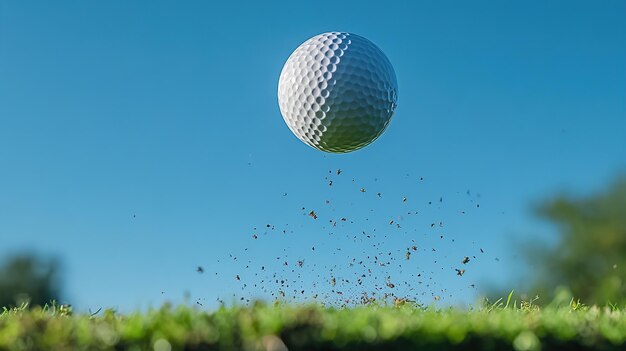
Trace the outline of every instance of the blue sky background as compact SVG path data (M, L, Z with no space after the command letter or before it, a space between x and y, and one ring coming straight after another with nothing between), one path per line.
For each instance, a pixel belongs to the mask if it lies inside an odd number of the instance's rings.
M127 310L160 304L166 300L215 306L217 299L268 298L282 290L288 298L340 299L394 281L396 290L430 303L436 294L442 304L472 303L481 290L491 285L522 289L519 279L524 266L513 250L520 240L551 239L554 229L532 217L531 205L558 192L589 193L600 189L626 169L626 1L415 2L411 1L226 2L102 1L4 1L0 3L0 258L25 249L62 258L68 301L81 310L111 307ZM293 136L282 120L275 97L281 65L299 44L315 34L333 30L354 32L370 39L386 53L395 68L399 85L398 111L384 136L361 151L343 155L324 154L305 145ZM388 251L396 261L384 266L373 264L374 274L362 287L352 287L362 267L349 264ZM405 261L406 248L414 244L420 249ZM453 268L466 268L465 276L457 276ZM473 259L464 267L459 261L466 255ZM277 279L288 280L289 288L273 282ZM311 210L318 212L317 221L306 215Z

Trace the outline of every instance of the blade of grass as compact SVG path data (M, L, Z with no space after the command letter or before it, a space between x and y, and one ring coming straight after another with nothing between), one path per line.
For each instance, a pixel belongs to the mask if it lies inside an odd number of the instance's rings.
M508 295L506 303L504 307L504 309L507 309L509 305L514 292L514 288Z

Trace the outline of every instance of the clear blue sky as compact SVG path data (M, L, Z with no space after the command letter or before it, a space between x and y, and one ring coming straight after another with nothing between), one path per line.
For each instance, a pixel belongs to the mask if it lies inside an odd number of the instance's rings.
M394 281L396 292L412 294L429 304L438 295L444 304L472 303L481 289L493 284L514 287L522 266L513 249L520 239L553 236L553 228L532 218L531 205L560 191L586 193L598 190L626 169L626 1L433 2L429 1L208 2L118 1L4 1L0 3L0 258L25 249L62 258L68 301L81 310L111 307L130 310L169 301L182 302L187 291L190 302L214 306L217 298L270 297L281 289L289 300L302 288L304 297L338 298L333 289L351 297ZM398 111L385 134L362 151L343 155L325 154L308 147L294 137L281 119L276 96L278 77L285 59L300 43L313 35L330 30L354 32L370 39L386 53L395 68L399 85ZM352 287L363 268L349 264L363 259L374 272L359 288ZM395 261L383 267L368 257L390 252ZM412 243L419 248L407 262L403 256ZM477 257L464 267L460 262L465 255ZM455 274L454 267L467 269L462 278ZM276 279L288 280L289 287L281 287ZM317 221L305 214L315 209ZM329 220L340 220L334 229Z

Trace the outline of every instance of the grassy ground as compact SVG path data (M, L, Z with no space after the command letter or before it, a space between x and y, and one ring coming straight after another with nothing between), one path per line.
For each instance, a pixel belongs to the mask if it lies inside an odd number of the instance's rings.
M73 314L70 309L62 306L5 310L0 316L0 350L264 350L273 351L294 350L544 350L626 350L626 310L617 308L605 307L587 307L574 303L540 309L528 302L522 304L501 302L473 310L424 308L401 302L395 306L368 305L343 309L318 306L268 305L259 303L252 306L223 308L210 313L184 306L176 307L167 306L144 313L122 315L108 310L95 315Z

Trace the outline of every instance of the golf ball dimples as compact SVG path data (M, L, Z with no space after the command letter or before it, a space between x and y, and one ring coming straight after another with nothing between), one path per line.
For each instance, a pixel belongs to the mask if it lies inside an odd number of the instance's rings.
M290 130L303 142L319 150L335 153L344 153L357 150L369 144L382 134L388 125L396 108L397 94L397 81L392 65L382 51L368 39L354 34L342 32L329 32L312 37L297 48L287 60L280 75L278 89L278 100L281 113Z

